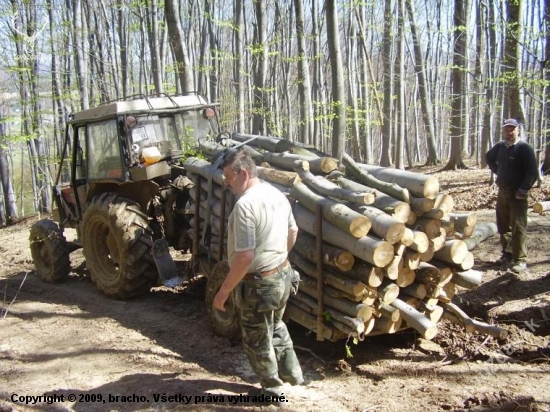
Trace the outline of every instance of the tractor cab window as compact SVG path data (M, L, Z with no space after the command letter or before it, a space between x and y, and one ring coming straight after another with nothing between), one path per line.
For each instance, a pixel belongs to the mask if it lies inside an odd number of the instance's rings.
M117 131L117 124L115 119L90 124L86 126L88 135L88 175L89 179L102 179L106 178L123 179L123 166L121 154L121 146Z
M191 110L176 114L176 123L181 143L182 141L183 150L187 150L193 147L196 147L201 140L207 140L214 139L217 135L219 130L215 129L216 123L209 120L203 115L203 111Z
M141 116L126 116L126 126L130 138L133 158L135 162L140 162L140 158L144 149L153 147L157 147L161 159L171 158L176 152L180 150L180 145L176 133L174 122L174 118L171 116L147 115Z

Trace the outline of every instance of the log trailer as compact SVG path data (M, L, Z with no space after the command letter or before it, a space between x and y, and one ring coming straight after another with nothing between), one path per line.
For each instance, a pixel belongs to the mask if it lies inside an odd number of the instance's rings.
M318 340L361 339L368 335L391 333L411 327L430 340L437 334L437 321L444 316L471 331L476 330L502 338L507 331L471 319L451 301L456 286L474 288L482 281L480 273L472 270L473 258L469 244L475 244L494 233L493 227L474 229L475 218L464 224L470 216L452 215L452 199L439 192L439 185L435 177L359 164L346 155L341 163L311 147L273 137L220 132L216 106L197 93L178 95L141 96L108 103L70 115L67 122L63 149L53 188L54 207L51 219L41 219L30 229L30 248L38 277L47 282L62 282L71 272L70 254L81 247L92 281L103 294L116 299L134 298L161 284L171 287L187 284L200 277L206 277L206 305L214 333L232 339L240 335L239 317L232 298L228 299L225 313L212 309L212 302L229 270L225 257L226 220L236 199L223 186L220 164L225 150L245 145L258 165L259 175L287 195L291 202L300 231L296 245L289 256L290 263L301 275L300 292L289 301L285 317L315 332ZM190 253L191 257L179 270L172 256ZM68 227L76 230L76 239L68 241L65 231ZM453 233L455 224L463 233ZM466 244L465 237L475 240Z

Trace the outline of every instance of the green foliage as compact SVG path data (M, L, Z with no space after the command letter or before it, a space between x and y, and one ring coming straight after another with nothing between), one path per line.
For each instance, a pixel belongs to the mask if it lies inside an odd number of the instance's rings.
M351 353L351 348L348 344L351 334L346 341L345 347L346 353L346 358L352 358L353 356L352 351ZM353 337L352 342L355 345L357 345L359 341L358 340L356 337Z

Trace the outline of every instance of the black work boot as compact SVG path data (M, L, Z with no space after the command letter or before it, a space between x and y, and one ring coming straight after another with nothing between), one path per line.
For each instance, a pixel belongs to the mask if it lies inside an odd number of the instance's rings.
M501 256L495 263L497 265L501 266L505 265L509 265L513 260L512 254L507 252L503 252Z

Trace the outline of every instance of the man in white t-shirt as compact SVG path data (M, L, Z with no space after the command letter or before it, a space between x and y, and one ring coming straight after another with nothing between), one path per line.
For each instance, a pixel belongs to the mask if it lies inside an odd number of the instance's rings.
M238 198L229 217L227 238L228 260L230 270L213 303L215 309L225 312L224 305L231 292L236 288L236 303L241 313L241 325L244 349L254 371L258 375L264 395L281 396L284 381L294 385L303 384L302 371L293 348L293 344L282 318L291 289L291 283L294 273L287 259L288 253L295 243L298 230L289 202L283 194L268 183L260 181L257 175L256 166L244 148L225 154L223 165L224 182Z

